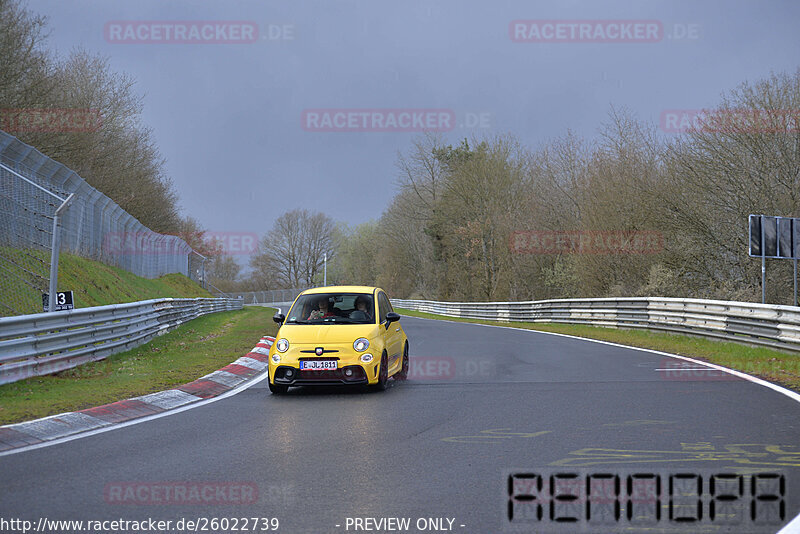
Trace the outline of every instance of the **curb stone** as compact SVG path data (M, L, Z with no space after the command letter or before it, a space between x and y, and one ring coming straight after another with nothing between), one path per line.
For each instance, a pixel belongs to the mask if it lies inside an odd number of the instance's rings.
M182 406L218 396L262 374L268 367L268 355L269 349L274 341L274 337L264 336L249 353L226 366L200 378L172 389L107 404L74 412L64 413L24 422L0 426L0 452L45 442L93 430L168 411Z

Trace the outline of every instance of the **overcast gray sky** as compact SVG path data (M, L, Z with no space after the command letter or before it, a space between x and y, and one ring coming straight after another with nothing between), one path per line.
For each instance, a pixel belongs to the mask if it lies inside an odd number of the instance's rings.
M350 0L298 1L30 0L30 8L50 17L51 44L65 54L76 45L109 57L113 68L136 77L138 91L145 94L144 122L153 129L185 211L213 232L266 232L280 213L298 207L319 210L350 224L379 218L395 192L397 151L407 151L415 131L315 131L303 122L304 110L445 110L444 136L453 143L466 136L509 132L530 147L570 130L592 138L612 106L628 108L642 119L658 123L664 110L704 108L718 103L720 94L747 80L756 80L772 72L797 70L800 56L800 1L596 1ZM256 26L259 39L252 43L156 43L152 21L241 21L246 32ZM518 20L538 21L522 25L529 38L537 31L544 42L514 42L509 24ZM107 24L139 33L133 42L118 43ZM591 33L569 40L570 22L583 21ZM647 25L657 24L657 38L647 39ZM605 34L616 42L591 42ZM563 21L560 30L546 24L551 20ZM637 38L637 24L646 34ZM234 39L231 32L218 38Z

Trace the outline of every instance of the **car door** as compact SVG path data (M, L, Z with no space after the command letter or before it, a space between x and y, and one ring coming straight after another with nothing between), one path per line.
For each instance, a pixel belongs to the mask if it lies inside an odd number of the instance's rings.
M386 315L389 311L393 311L388 298L385 293L380 292L378 296L379 311L381 323L385 331L385 340L389 363L389 369L394 369L402 357L402 346L403 336L402 329L398 321L387 326L386 321Z

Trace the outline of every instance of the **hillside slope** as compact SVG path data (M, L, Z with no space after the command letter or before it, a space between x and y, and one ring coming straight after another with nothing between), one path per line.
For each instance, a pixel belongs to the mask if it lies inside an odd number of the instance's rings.
M211 294L186 276L179 274L169 274L156 279L148 279L137 276L120 268L110 266L97 261L70 254L61 254L59 262L59 291L72 290L76 308L138 301L156 298L173 297L211 297ZM5 303L0 308L0 316L16 315L12 310L18 313L37 313L42 311L41 292L35 286L39 284L8 277L0 276L0 303Z

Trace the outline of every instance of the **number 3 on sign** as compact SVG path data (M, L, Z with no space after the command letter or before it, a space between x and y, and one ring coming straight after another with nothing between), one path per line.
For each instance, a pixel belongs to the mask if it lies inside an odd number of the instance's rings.
M70 310L74 309L73 292L71 291L66 291L62 292L57 292L55 300L55 309L52 311L57 311ZM49 294L43 292L42 297L43 311L49 311Z

